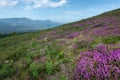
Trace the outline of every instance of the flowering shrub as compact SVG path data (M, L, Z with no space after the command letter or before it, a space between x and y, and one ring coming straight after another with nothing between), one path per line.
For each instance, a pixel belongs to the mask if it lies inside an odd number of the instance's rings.
M80 61L79 61L75 70L74 76L74 80L119 80L120 78L120 49L113 50L109 50L106 46L102 45L100 45L100 46L96 48L93 52L86 52L80 53Z
M67 36L68 39L73 39L75 37L79 36L81 34L79 32L76 32L72 33L68 35Z

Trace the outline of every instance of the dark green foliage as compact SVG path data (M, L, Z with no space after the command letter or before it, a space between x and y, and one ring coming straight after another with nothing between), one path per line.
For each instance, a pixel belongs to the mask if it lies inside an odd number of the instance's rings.
M51 56L52 57L57 56L60 51L60 47L53 43L54 44L47 45L45 49L47 54Z
M4 78L10 75L11 73L10 69L7 67L5 67L1 69L0 72L0 79Z
M54 72L57 67L57 64L51 61L47 61L45 65L45 72L48 74L50 74Z
M94 49L96 46L102 42L102 38L100 37L96 37L95 40L93 40L90 44L90 48Z
M8 34L4 33L0 34L0 38L3 38L12 36L19 35L27 33L28 33L30 32L26 32L20 33L13 32L11 33L6 33Z
M64 59L65 57L65 55L62 51L58 53L57 58L60 59Z
M68 80L67 77L66 77L63 75L61 75L60 78L60 80Z
M39 72L42 73L43 67L44 66L38 63L31 63L29 69L30 72L33 77L34 80L37 80L40 76Z
M12 35L10 34L0 34L0 38L4 38Z
M105 44L114 44L118 42L119 40L120 42L120 37L118 36L110 36L108 37L104 37L102 38L102 42Z
M11 59L10 61L6 62L8 63L0 64L0 79L3 79L14 74L15 73L15 69L11 67L13 67L12 64L13 66L13 61Z
M62 52L60 47L54 43L53 44L47 45L45 49L46 51L47 56L48 54L49 59L50 60L46 61L45 66L45 71L47 74L51 74L59 70L59 64L63 62L64 62L65 58L65 54Z
M79 41L81 42L76 42L76 43L78 46L78 48L83 49L89 46L89 42L87 41Z

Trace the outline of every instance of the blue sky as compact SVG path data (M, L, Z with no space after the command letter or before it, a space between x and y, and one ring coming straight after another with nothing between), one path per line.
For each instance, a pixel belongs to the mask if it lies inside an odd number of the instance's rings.
M25 17L30 18L36 20L50 20L56 22L71 22L79 20L93 16L97 15L104 12L115 9L120 8L120 0L0 0L0 18L18 18Z

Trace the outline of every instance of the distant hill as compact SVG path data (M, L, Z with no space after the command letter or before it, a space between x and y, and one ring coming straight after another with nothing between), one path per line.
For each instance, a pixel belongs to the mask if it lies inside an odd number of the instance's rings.
M51 20L43 20L45 21L39 20L34 20L26 18L6 18L4 19L0 19L0 33L4 33L19 32L33 31L37 30L46 29L58 26L59 24L60 26L60 23L49 21Z

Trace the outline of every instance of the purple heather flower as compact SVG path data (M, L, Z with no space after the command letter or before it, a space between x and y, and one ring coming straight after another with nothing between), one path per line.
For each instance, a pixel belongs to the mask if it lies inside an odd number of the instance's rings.
M112 50L108 50L108 48L106 46L102 45L100 45L100 46L96 48L97 49L92 52L84 52L80 53L80 61L79 61L75 70L74 76L74 80L116 80L120 79L120 49Z
M74 32L72 33L67 35L67 38L70 39L71 39L80 35L80 33L78 32Z

